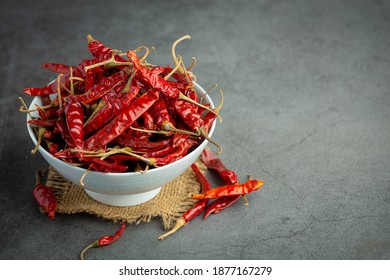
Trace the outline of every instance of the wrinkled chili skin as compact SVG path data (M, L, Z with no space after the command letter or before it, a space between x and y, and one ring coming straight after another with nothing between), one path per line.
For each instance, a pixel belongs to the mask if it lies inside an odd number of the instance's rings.
M201 157L203 162L207 167L207 168L212 169L218 172L220 176L224 183L228 185L239 184L237 175L234 171L227 169L223 163L220 158L219 158L213 153L206 148L202 153ZM233 204L240 199L242 195L233 196L221 197L217 199L210 203L210 204L205 211L203 218L207 218L211 214L215 214L219 212ZM209 112L206 116L213 113Z
M40 126L42 127L51 128L56 126L57 120L55 119L48 119L44 120L40 119L32 119L34 120L29 120L28 123L34 125Z
M120 84L125 82L124 81L128 75L125 71L120 71L108 77L102 79L99 83L95 85L91 88L84 94L76 96L77 100L83 104L84 105L91 104L111 90Z
M107 123L113 118L121 111L129 105L136 97L136 92L126 94L122 97L111 102L107 102L93 117L86 125L84 129L86 135L87 135L100 128Z
M110 244L114 242L121 237L125 229L126 224L123 222L122 221L120 229L116 231L114 235L108 236L104 236L100 238L83 249L80 254L80 259L83 260L84 260L84 256L85 252L89 250L90 248L99 247L105 246Z
M47 70L51 71L55 73L69 74L70 68L70 66L63 64L57 63L53 63L49 62L42 65L43 68Z
M41 183L37 183L39 184L36 184L33 190L33 195L35 199L39 206L41 206L47 213L49 218L52 220L54 219L56 208L57 203L53 192L51 188Z
M192 197L196 199L211 199L221 197L229 196L244 195L259 189L264 183L262 180L251 180L244 183L235 185L226 185L219 187L211 189L208 191L204 193L200 194L193 194Z
M192 139L188 139L182 143L178 148L169 154L164 157L153 158L153 162L154 161L156 166L163 166L178 160L185 156L187 153L191 148L192 147L197 144L197 141L196 141Z
M41 88L27 88L23 89L24 93L25 93L31 96L47 96L51 94L56 93L58 90L58 86L56 82L53 82ZM72 68L72 75L73 77L84 78L86 74L84 67L97 63L97 59L86 59L88 60L83 60L80 64L75 67ZM70 78L70 73L68 72L67 74L63 74L60 78L60 82L67 87L69 87L70 83L69 76Z
M123 222L122 221L120 229L113 235L111 236L107 236L101 237L98 241L98 246L100 247L108 245L112 243L118 239L120 238L123 233L125 229L126 224Z
M76 100L74 96L70 96L66 99L65 106L65 110L64 108L66 122L69 132L77 149L83 150L84 131L83 127L84 115L84 109L81 103Z
M89 169L97 171L107 173L113 172L116 173L123 172L127 171L128 167L129 166L121 165L117 164L113 162L109 162L106 160L102 160L98 158L87 158L83 161L90 162Z
M179 96L180 92L179 90L171 85L169 81L163 80L165 79L150 70L146 68L141 65L137 56L135 52L131 51L127 51L127 55L129 59L133 64L134 68L140 73L142 79L145 81L154 88L162 93L162 94L174 99L175 99Z
M148 92L142 95L133 101L128 107L123 110L113 119L106 125L89 138L84 142L84 148L90 150L97 150L104 146L120 135L122 133L136 120L156 102L159 96L158 92L153 90L149 90Z
M205 208L209 200L205 199L197 202L192 208L185 212L182 216L185 220L187 222L193 218L199 215ZM207 178L202 174L197 165L193 164L192 163L191 168L195 174L198 182L201 184L202 188L201 192L203 193L209 190L210 190L211 185Z

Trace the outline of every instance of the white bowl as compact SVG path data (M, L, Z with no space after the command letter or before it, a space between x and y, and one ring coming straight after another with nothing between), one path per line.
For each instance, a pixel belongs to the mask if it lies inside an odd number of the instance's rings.
M172 181L179 176L190 167L201 154L209 142L204 139L197 148L184 157L168 165L148 170L144 173L135 172L115 173L107 173L92 171L89 172L83 181L85 190L88 195L99 202L109 205L116 206L130 206L143 203L155 197L160 191L163 186ZM41 145L38 149L40 153L47 162L64 177L70 181L78 185L81 177L86 171L86 169L70 165L61 160L54 157L46 150ZM27 124L27 128L34 145L38 142L33 130L32 125ZM30 105L30 109L35 109L35 104L41 105L40 98L36 96ZM200 95L205 94L205 90L195 82L195 91ZM207 94L205 98L205 103L209 103L211 108L215 108L213 103ZM216 122L214 121L209 132L210 138L214 131ZM27 120L32 119L27 114ZM38 116L38 114L33 114L33 116Z

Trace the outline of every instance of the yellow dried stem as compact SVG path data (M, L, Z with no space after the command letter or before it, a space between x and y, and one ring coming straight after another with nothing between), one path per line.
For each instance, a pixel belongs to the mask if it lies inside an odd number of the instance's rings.
M171 50L172 54L172 58L175 64L177 65L177 60L175 50L178 44L182 41L187 39L191 39L191 36L189 35L185 35L175 41L172 45L172 49ZM184 73L184 71L181 66L179 69L180 73Z
M84 181L86 176L90 171L88 168L82 175L80 178L79 183L79 185L83 187L85 186Z
M193 100L182 93L180 92L178 99L180 100L184 100L191 103L196 105L202 108L215 114L220 120L220 122L222 122L222 118L218 113L218 111L211 109Z
M148 133L158 134L169 135L170 133L170 132L162 130L150 130L137 128L130 126L129 128L136 131Z
M202 127L198 129L200 135L211 143L215 145L218 149L218 152L215 153L219 155L222 154L223 150L221 145L209 137L207 133L205 132L203 127Z
M68 67L70 68L69 70L70 78L69 76L70 84L70 94L73 95L74 95L74 89L73 78L73 74L72 67Z
M38 110L39 109L28 110L28 108L25 102L22 97L17 98L21 101L22 105L19 109L19 111L24 113L28 113L31 119L33 118L31 114L30 113L30 112L34 112Z
M145 59L146 61L146 59L150 52L148 47L144 46L140 46L134 51L137 52L138 52L143 49L145 50L145 54L139 59L139 62L143 62Z
M57 78L57 87L58 101L60 111L62 109L62 105L61 90L61 76L64 74L59 74Z
M173 228L169 231L162 235L157 238L160 240L162 240L168 236L174 233L179 229L186 225L187 224L186 220L182 217L178 218L180 219L177 219L175 224Z
M44 127L40 127L38 130L38 136L37 143L33 150L32 149L31 154L35 154L38 149L38 148L41 144L43 136L46 130Z
M180 65L182 62L182 58L181 56L177 56L179 57L177 58L179 63L177 64L176 64L175 68L172 69L170 73L165 76L164 79L167 80L179 69Z

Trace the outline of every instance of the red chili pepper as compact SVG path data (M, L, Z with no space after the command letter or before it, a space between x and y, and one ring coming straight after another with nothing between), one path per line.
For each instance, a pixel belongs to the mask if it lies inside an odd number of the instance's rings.
M227 169L219 157L218 157L208 149L204 149L201 156L203 162L207 167L208 169L212 169L218 172L225 184L236 184L238 183L238 179L236 173L231 170Z
M156 149L160 150L160 149L170 145L170 144L172 140L170 137L155 141L151 141L148 139L139 139L139 138L127 133L123 133L115 139L115 143L117 143L123 146L131 147L132 148L137 149L137 151L141 151L139 150L143 148L146 149Z
M40 182L40 179L41 173L39 170L36 174L36 184L33 190L33 195L35 199L39 206L43 208L47 213L49 218L52 220L54 219L56 208L56 199L55 197L52 189L46 185Z
M172 118L167 109L166 105L162 96L160 96L159 100L156 101L153 105L148 111L151 115L153 119L153 121L157 126L161 128L166 120L170 123L174 123L173 122Z
M251 180L241 184L231 185L226 185L211 189L208 191L204 193L198 194L192 194L192 197L199 200L204 199L210 199L228 196L244 195L257 190L263 186L264 182L261 180Z
M85 149L92 150L97 150L113 140L130 127L133 122L137 119L155 103L159 97L159 93L154 90L149 90L148 92L142 95L133 101L128 107L123 110L113 119L106 125L92 136L84 142Z
M105 246L111 244L121 237L125 229L126 224L123 222L122 221L121 226L117 232L113 235L109 236L104 236L100 238L94 242L89 245L81 251L80 255L80 259L83 260L84 260L84 256L85 252L91 248L100 247Z
M180 92L179 90L171 85L169 81L163 80L165 79L150 70L142 66L135 52L130 50L126 53L129 59L131 63L132 62L135 69L140 73L141 77L155 89L159 91L163 94L168 96L171 98L176 98L179 96Z
M178 148L164 157L147 158L147 163L154 166L163 166L178 160L185 156L187 153L191 148L193 146L198 143L196 140L192 139L187 139L186 141L181 144Z
M56 73L69 74L70 68L70 66L64 64L56 63L46 63L41 66L45 69Z
M100 128L111 120L121 111L129 105L136 97L136 93L128 93L121 98L111 101L113 102L108 102L94 115L88 121L85 126L85 134L88 135L94 131Z
M57 120L55 119L48 119L44 120L38 119L35 119L31 120L26 121L30 124L39 126L44 127L49 127L47 128L53 127L57 126L56 125Z
M56 123L56 127L60 133L62 137L63 140L67 143L70 148L74 148L76 146L68 128L67 124L65 120L65 114L63 110L58 110L59 117L58 118Z
M111 48L106 46L101 42L95 39L90 35L87 36L88 44L88 49L93 56L98 59L99 59L99 62L102 61L109 59L115 51ZM118 61L122 62L126 62L127 61L118 55L115 55L115 60Z
M27 88L23 89L24 93L25 93L32 96L47 96L51 94L56 93L58 89L57 87L58 87L56 82L53 82L41 88ZM84 69L85 66L91 65L96 63L96 59L94 60L83 60L77 67L73 67L72 70L72 76L75 77L84 78L86 73ZM70 83L69 76L70 78L70 73L66 73L68 74L63 74L60 79L61 84L66 85L64 86L69 87Z
M194 131L196 131L203 126L203 120L202 120L200 115L197 110L197 106L187 101L183 100L173 100L175 109L180 116L183 121Z
M81 103L77 101L74 96L70 96L66 98L65 107L65 117L68 129L75 145L77 149L83 149L84 132L83 128L84 114L84 109Z
M205 149L202 153L201 157L203 162L207 167L208 169L212 169L218 172L218 173L225 184L230 185L235 184L239 184L238 180L237 175L234 171L227 169L223 163L220 158L219 158L213 153L209 150ZM219 212L233 204L240 199L242 195L237 195L235 196L221 197L213 201L207 208L204 214L203 218L207 218L211 214L215 214Z
M205 199L197 202L192 208L188 210L178 219L177 219L175 224L173 228L168 232L160 236L159 239L162 240L166 237L172 234L185 225L192 219L199 215L205 208L209 200ZM197 165L193 164L192 163L191 167L196 176L197 180L201 185L202 191L202 193L206 192L211 189L210 188L210 184L206 177L202 174Z
M120 84L123 83L128 75L125 71L122 70L108 77L104 78L97 84L84 94L76 96L78 101L85 105L95 102L95 101Z
M93 157L89 158L84 158L84 161L89 162L91 162L89 166L89 168L93 170L107 173L111 172L116 173L125 172L128 168L128 166L121 165L111 162L107 160L102 160L98 158L94 158Z

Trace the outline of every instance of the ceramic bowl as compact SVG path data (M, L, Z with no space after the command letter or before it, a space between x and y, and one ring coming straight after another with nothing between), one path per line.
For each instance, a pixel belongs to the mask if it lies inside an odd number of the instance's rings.
M115 173L106 173L91 171L86 176L83 181L85 190L88 195L99 202L109 205L116 206L130 206L143 203L155 197L160 191L163 186L172 181L179 176L190 167L201 154L209 142L204 139L197 148L184 157L168 165L148 170L144 173L135 172ZM81 176L85 173L86 169L74 166L52 156L47 150L40 146L38 149L40 153L47 162L51 166L64 177L75 184L79 185ZM27 124L28 132L35 146L38 142L31 125ZM205 94L204 88L195 83L195 91L200 95ZM41 105L40 99L36 96L30 105L30 109L34 109L36 104ZM213 102L207 94L204 103L208 103L214 108ZM209 132L209 136L211 137L215 129L216 122L214 121ZM27 115L27 121L31 117Z

